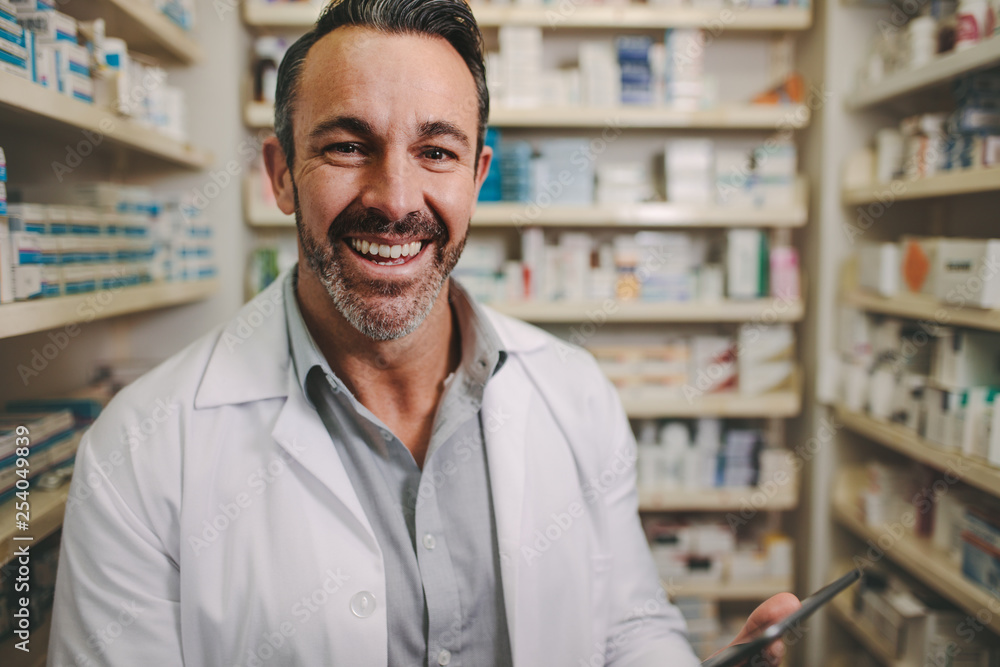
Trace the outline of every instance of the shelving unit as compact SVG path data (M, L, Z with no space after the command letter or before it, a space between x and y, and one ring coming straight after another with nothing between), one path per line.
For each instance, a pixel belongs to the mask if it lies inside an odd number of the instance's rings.
M74 17L86 20L101 18L105 19L107 36L126 38L131 49L159 59L166 63L184 65L194 65L204 58L203 50L190 34L165 16L152 5L141 0L74 0L71 11Z
M862 205L876 202L912 200L935 198L977 193L1000 191L1000 168L981 168L962 170L916 180L900 180L857 188L845 189L842 194L842 200L845 205Z
M154 157L176 166L199 170L211 166L213 159L211 154L185 143L179 142L159 132L94 105L85 103L5 72L0 72L0 112L5 123L22 125L33 130L44 131L60 128L84 130L102 138L93 149L101 151L103 142Z
M899 565L960 608L973 615L983 609L991 609L996 603L996 597L963 577L960 571L948 562L929 541L906 535L898 539L894 537L891 546L883 549L888 558ZM838 523L862 540L877 544L880 538L889 533L867 525L856 510L843 498L838 498L833 503L833 516ZM995 633L1000 631L1000 615L992 614L986 626Z
M560 206L540 207L527 203L479 203L472 219L472 226L499 228L533 226L582 228L587 227L700 228L766 227L775 228L798 228L805 225L808 217L808 188L804 178L799 180L794 205L780 208L759 208L749 209L737 207L702 206L660 202L626 205ZM294 227L294 216L284 214L276 207L261 203L253 190L254 184L248 180L244 187L246 219L251 227Z
M739 488L693 489L679 489L671 491L662 491L639 489L639 504L641 512L682 512L689 511L722 512L737 512L748 508L757 511L784 511L796 508L798 492L798 480L796 476L788 484L777 487L769 492L755 487Z
M791 578L768 578L745 581L701 582L664 582L664 587L673 599L680 596L691 597L698 597L710 600L725 601L759 601L780 593L791 590L794 586Z
M890 298L870 293L860 289L846 292L841 298L844 303L868 312L879 313L912 319L929 320L946 324L1000 332L1000 311L969 306L963 307L951 306L929 296L907 293L900 293Z
M800 129L808 125L811 115L808 107L799 105L746 105L723 106L718 108L696 111L681 111L665 107L542 107L519 109L491 108L489 125L501 128L554 128L675 129L757 129L765 130ZM272 104L249 102L244 107L244 123L251 128L273 128L274 111Z
M1000 468L992 467L981 460L965 456L958 452L946 450L918 436L911 430L901 425L883 422L866 415L848 410L842 406L836 406L835 413L838 419L846 428L867 438L928 466L944 472L950 472L960 478L962 482L994 495L1000 488Z
M516 318L535 323L562 323L585 322L598 316L601 322L629 322L680 323L765 321L776 322L793 322L801 320L804 310L802 302L787 303L774 299L758 299L747 301L724 300L717 302L668 302L664 303L633 301L555 302L538 301L500 302L487 304L497 311Z
M846 596L840 595L831 602L831 610L834 618L858 640L879 663L888 667L905 667L902 663L896 660L890 651L870 627L858 620L852 610Z
M473 8L477 21L483 27L495 27L503 25L524 25L548 28L643 29L659 29L673 27L710 27L722 24L726 30L743 31L795 31L808 29L812 22L811 10L798 8L733 8L722 15L722 10L679 7L651 7L642 5L588 6L572 5L567 12L558 7L504 6L500 7L474 3ZM306 3L269 3L244 1L244 21L249 25L260 28L295 28L308 29L316 20L319 10L317 5Z
M105 319L129 313L150 311L171 306L194 302L208 298L218 289L218 281L214 279L169 283L157 283L117 289L107 289L79 295L39 299L0 306L0 339L100 319Z
M881 104L898 100L899 98L949 83L957 76L1000 63L1000 38L994 37L966 50L951 53L936 58L930 63L918 69L912 69L891 74L872 86L857 90L846 99L847 109L858 111Z
M707 417L714 416L724 418L788 418L796 416L801 411L801 389L797 388L792 390L773 392L755 396L744 396L734 392L706 394L690 401L680 394L673 398L637 399L623 394L622 400L627 416L635 419L684 418Z

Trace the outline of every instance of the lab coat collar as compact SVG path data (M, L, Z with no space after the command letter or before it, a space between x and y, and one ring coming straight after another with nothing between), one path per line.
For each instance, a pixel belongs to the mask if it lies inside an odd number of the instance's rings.
M289 276L287 269L268 287L241 308L236 317L224 326L213 350L195 398L195 408L202 409L289 396L287 377L291 365L282 286ZM530 352L544 347L550 339L541 331L531 326L500 314L488 307L480 306L482 312L488 316L509 355Z

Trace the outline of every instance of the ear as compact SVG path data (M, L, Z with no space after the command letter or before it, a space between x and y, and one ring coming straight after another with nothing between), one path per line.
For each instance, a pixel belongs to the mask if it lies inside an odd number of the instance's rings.
M292 173L280 144L275 136L271 136L264 141L262 151L264 163L279 209L288 216L294 213L294 195L292 183Z
M480 154L477 164L477 168L475 182L475 200L478 201L479 192L487 176L492 162L493 152L492 147L484 145Z

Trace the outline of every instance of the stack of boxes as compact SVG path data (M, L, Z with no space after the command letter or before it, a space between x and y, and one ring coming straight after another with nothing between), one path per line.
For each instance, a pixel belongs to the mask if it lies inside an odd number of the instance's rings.
M65 95L87 103L94 102L95 92L91 69L92 58L87 48L79 44L78 25L75 19L55 9L55 4L46 0L12 0L17 12L17 22L26 30L30 77L35 83L52 88Z
M1000 410L995 410L1000 389L1000 333L958 329L927 322L921 323L904 322L894 318L876 318L845 309L841 334L842 372L842 399L849 410L869 413L872 417L899 422L931 444L1000 466Z
M898 243L876 242L860 242L857 264L859 268L859 283L864 288L886 297L892 297L900 293L923 294L951 306L987 308L1000 308L1000 239L970 239L964 238L903 236Z
M769 247L764 229L733 230L727 233L683 232L640 232L633 234L613 234L602 232L564 232L547 234L541 227L526 227L521 232L521 260L507 259L507 241L501 236L477 235L469 239L455 274L475 297L485 302L508 301L602 301L610 299L658 302L717 302L723 299L750 300L773 296L782 300L777 309L799 299L796 250L788 244Z
M688 28L675 28L666 30L664 45L664 61L665 65L662 102L674 108L684 111L695 111L703 106L707 106L712 93L708 90L704 71L705 37L702 30Z
M24 29L18 24L15 7L5 0L0 0L0 71L7 72L23 78L30 78L30 59Z
M0 294L5 301L79 294L107 289L114 289L156 281L196 280L214 276L216 271L213 257L211 228L197 217L198 211L193 208L183 209L175 203L161 204L143 188L119 186L101 183L67 189L62 195L66 204L11 203L0 227Z
M652 105L656 99L653 81L653 75L650 59L652 44L651 38L644 36L621 36L616 39L618 65L621 73L620 96L621 103L627 105Z

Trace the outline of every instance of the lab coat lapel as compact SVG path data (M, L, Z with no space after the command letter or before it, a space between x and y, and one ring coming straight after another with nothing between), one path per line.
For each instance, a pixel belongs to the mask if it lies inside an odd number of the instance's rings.
M518 657L519 619L525 616L519 613L518 567L522 532L526 466L526 432L529 401L534 393L533 387L517 363L512 358L489 382L483 397L482 414L484 437L488 461L500 559L501 577L512 654L515 666L528 664Z
M378 551L377 540L329 433L315 409L309 404L297 381L293 366L289 364L287 383L287 399L272 429L272 436L283 449L329 489L357 521Z

